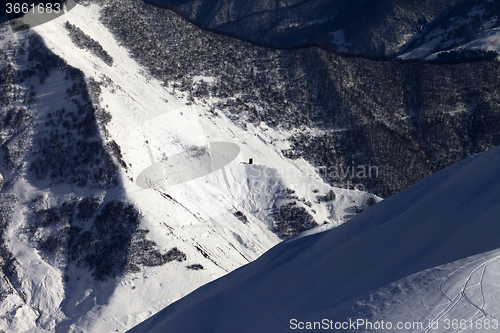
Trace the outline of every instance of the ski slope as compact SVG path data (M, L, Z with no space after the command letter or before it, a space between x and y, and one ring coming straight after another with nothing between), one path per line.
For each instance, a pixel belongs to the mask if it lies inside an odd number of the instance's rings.
M323 182L318 174L318 170L301 159L291 160L284 157L280 150L289 148L288 133L272 129L263 124L256 126L249 124L247 130L242 130L223 115L215 117L208 111L214 101L190 103L184 95L169 90L164 84L154 79L130 57L128 52L99 21L99 6L94 4L87 6L76 5L70 12L32 29L14 34L10 30L2 44L22 45L30 33L38 33L51 51L85 74L87 84L92 79L103 83L99 100L93 101L112 115L112 120L106 126L107 134L100 128L104 142L117 141L127 167L119 169L123 187L95 193L65 185L47 186L47 182L34 182L21 178L13 191L20 199L15 207L14 222L9 228L10 249L17 258L26 298L14 295L0 305L0 328L9 331L56 332L123 332L199 287L257 258L281 240L272 230L274 220L272 214L273 205L288 201L281 195L286 188L294 190L296 196L312 206L297 203L308 210L319 224L328 221L333 228L352 218L354 208L363 206L372 195L364 192L333 188ZM70 266L67 270L47 262L26 238L25 230L30 221L27 206L37 195L45 195L50 208L76 196L97 195L103 203L118 200L134 203L143 217L139 228L150 231L146 236L158 245L163 253L174 247L186 254L187 260L154 267L142 266L141 271L105 281L96 281L85 268ZM40 117L51 108L62 105L66 89L63 73L54 72L48 77L44 85L36 85L38 100L34 105ZM93 54L74 45L64 25L67 20L99 43L114 59L113 65L109 66ZM212 168L197 157L197 152L220 142L239 146L236 158L225 159L222 168ZM187 180L178 175L195 168L208 171L198 177ZM332 189L337 199L330 203L318 201ZM177 177L186 181L170 183L163 180ZM191 265L202 265L202 270L187 269ZM188 152L186 159L173 158ZM254 164L248 164L249 158L253 158ZM38 18L26 16L27 21Z
M298 237L278 245L253 262L195 291L129 331L130 333L179 332L286 332L300 330L312 331L315 322L334 331L359 332L498 332L500 315L500 240L499 236L500 196L500 146L487 152L466 159L424 179L416 184L369 209L338 228L306 237ZM359 326L345 326L350 321L359 322Z

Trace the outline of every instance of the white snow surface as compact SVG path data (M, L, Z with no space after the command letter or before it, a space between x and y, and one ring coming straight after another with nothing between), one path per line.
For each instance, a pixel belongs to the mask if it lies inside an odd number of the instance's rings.
M128 52L99 21L99 7L94 4L88 6L77 6L65 15L31 29L42 36L48 48L84 73L87 80L92 77L98 81L110 78L112 85L102 86L100 105L113 115L107 127L110 140L115 140L121 148L123 159L129 166L128 170L120 169L124 188L88 193L69 185L59 185L49 188L45 182L33 183L20 179L13 191L20 199L16 206L15 221L8 229L9 247L18 260L25 298L13 293L0 306L0 330L15 332L124 332L199 287L257 258L281 240L272 232L272 206L280 203L281 191L288 187L294 190L296 196L312 203L311 208L299 201L297 205L305 207L319 224L328 221L330 226L339 226L351 217L354 208L362 206L371 195L365 192L333 188L323 182L316 169L303 160L290 160L282 156L281 149L290 148L286 140L289 134L269 128L263 124L256 126L249 124L247 132L240 129L224 116L214 117L208 111L210 106L197 103L188 106L185 97L174 95L160 82L152 78L130 57ZM175 247L187 255L186 262L171 262L159 267L141 267L141 272L106 281L95 281L87 270L72 266L66 271L54 263L47 263L27 239L24 231L27 225L28 205L32 198L41 194L45 196L50 207L58 205L74 196L96 195L105 202L120 200L133 203L144 217L139 228L149 230L147 237L156 242L163 253ZM136 179L146 169L156 171L148 174L152 178L165 172L160 165L170 162L167 158L214 142L234 143L240 147L239 155L222 169L180 184L170 185L160 179L148 189L137 186ZM46 81L45 86L37 85L37 107L40 115L57 106L64 94L64 74L55 71ZM87 51L80 49L73 44L64 25L68 20L101 44L115 61L111 67ZM7 34L1 46L8 42L20 43L29 32ZM331 190L335 192L337 199L329 204L317 200ZM181 171L192 168L196 160L188 160L177 168ZM194 271L185 267L194 264L202 264L205 269ZM245 224L236 215L238 210L249 220ZM246 163L250 157L254 159L254 165ZM167 200L166 193L175 200ZM69 282L62 280L65 274ZM213 78L199 78L208 81Z
M129 331L130 333L183 332L285 332L299 330L315 323L332 325L361 320L386 323L386 327L355 326L330 331L348 332L498 332L500 315L500 204L500 146L487 152L466 159L424 179L416 184L372 207L335 229L305 237L298 237L277 245L255 261L195 291ZM398 323L402 325L408 329L395 329ZM457 328L461 319L464 329ZM394 326L387 330L388 321Z
M465 44L459 48L468 49L477 49L489 51L493 51L500 52L500 27L496 27L485 31L478 35L475 39L470 42Z
M500 53L500 27L495 27L482 32L478 35L471 41L447 51L468 50L477 50L494 51ZM430 54L430 50L434 47L436 43L431 42L401 57L405 58L411 58L420 57L428 59L436 59L439 53L439 52ZM500 61L500 56L496 58ZM424 52L428 52L427 54Z
M472 17L476 14L481 16L484 12L484 8L480 10L476 9L469 13L468 21L466 20L455 18L451 19L452 25L448 30L444 31L440 28L436 28L426 35L424 44L401 55L399 57L404 59L417 58L421 58L430 60L435 59L440 52L433 53L434 48L440 43L442 43L446 51L469 50L476 50L495 51L500 53L500 27L498 27L498 18L496 17L488 21L483 21L482 24L483 31L473 38L471 41L464 43L455 38L447 39L445 36L456 29L456 24L461 23L467 23L471 21ZM452 48L446 48L456 43L461 44ZM500 61L500 56L496 58Z

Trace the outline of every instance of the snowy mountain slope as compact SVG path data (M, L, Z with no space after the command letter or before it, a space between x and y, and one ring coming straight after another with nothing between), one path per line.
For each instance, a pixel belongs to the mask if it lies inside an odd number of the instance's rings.
M104 332L126 330L196 288L253 260L283 239L302 230L302 225L288 225L292 222L287 214L278 221L274 210L288 204L292 213L319 224L325 221L337 226L349 219L373 197L370 193L333 188L323 182L315 169L302 159L289 160L280 151L289 147L285 134L263 125L249 124L245 132L223 115L215 117L208 106L171 93L132 59L127 51L99 21L99 6L75 6L71 12L32 29L44 39L39 41L32 30L13 34L5 24L1 49L5 51L4 68L12 68L12 83L5 81L7 104L2 109L2 132L3 158L13 165L4 164L0 170L7 180L1 195L12 210L2 221L5 249L2 258L13 263L4 267L6 297L0 306L2 316L0 328L11 331ZM236 144L240 149L238 156L213 172L213 165L205 165L207 153L215 161L217 157L211 145L219 142ZM168 183L171 177L196 168L207 172L200 177L180 183ZM84 49L72 39L72 34L94 48ZM12 119L26 126L25 131L16 131ZM286 227L281 234L275 231L277 221ZM327 202L323 199L332 190L336 198ZM43 59L52 59L57 65L39 64ZM33 96L33 102L27 103L22 97ZM24 81L19 80L20 73L28 73ZM14 105L20 109L8 116ZM36 57L36 50L40 50L41 60ZM252 157L255 164L245 163ZM209 76L198 80L212 80Z
M461 1L449 0L436 2L414 1L369 1L361 0L349 1L287 0L278 2L265 0L249 2L234 0L208 0L196 1L174 0L149 0L145 2L157 5L173 4L188 17L202 26L229 33L254 41L282 47L296 46L313 41L319 41L338 50L362 53L389 54L395 53L414 35L418 33L427 22L431 22L448 9Z
M212 108L214 114L222 113L243 128L250 124L258 126L263 123L274 129L285 129L290 147L282 151L290 160L300 156L317 167L323 166L322 178L338 188L362 183L368 191L384 197L394 194L430 174L469 156L489 149L500 144L500 135L497 130L500 119L498 111L499 97L494 91L500 79L498 75L499 62L491 60L432 63L419 60L380 59L376 57L343 56L315 47L282 50L260 47L198 28L170 10L161 9L138 1L104 2L102 22L145 68L149 69L152 76L165 84L169 91L202 101L214 101ZM338 174L357 166L369 167L375 165L381 170L376 177L360 177L348 172L345 177ZM207 76L211 80L199 80Z
M286 332L307 327L307 322L333 321L330 329L335 330L335 323L383 320L392 324L392 328L378 331L395 332L397 323L411 323L420 321L424 324L433 323L430 327L416 327L405 332L443 332L460 331L450 327L454 322L472 319L473 327L464 331L483 332L487 320L491 332L498 330L500 285L498 281L500 248L498 216L499 212L500 147L488 152L469 158L430 176L355 217L348 223L329 231L295 239L279 244L255 261L197 290L128 332L200 332L204 331L229 332ZM376 332L376 326L339 327L337 331Z
M234 0L146 0L145 2L158 6L175 5L175 9L202 27L208 27L222 33L228 33L250 41L280 47L288 47L300 45L309 42L319 42L338 51L371 54L396 55L405 54L405 57L423 58L435 52L465 45L473 41L481 34L498 26L499 5L494 1L485 0L417 1L398 0L394 1L324 1L310 0L300 1L290 0L278 2L263 0L249 2Z
M400 58L420 58L435 59L441 51L464 50L476 49L480 50L500 52L499 38L500 40L498 9L494 9L498 4L494 5L493 1L485 4L473 4L465 8L461 11L457 11L449 13L439 22L433 24L420 34L414 37L408 44L407 50L404 50Z
M43 44L29 32L12 35L6 25L2 45L2 98L9 102L2 110L2 160L10 162L0 167L7 183L2 190L9 204L17 200L5 237L4 271L10 304L1 326L16 331L27 329L95 332L124 331L190 291L253 260L283 239L323 221L338 225L367 207L371 194L332 188L321 181L320 170L311 166L311 161L338 171L353 170L356 164L369 165L371 157L383 157L379 165L386 167L384 178L374 179L394 192L455 159L492 147L498 140L497 122L498 96L493 88L498 81L498 65L494 62L437 67L410 62L376 62L361 58L344 58L312 48L291 53L255 47L195 28L171 12L159 10L130 1L107 1L101 22L98 5L76 6L70 13L33 29L43 37ZM213 148L213 144L238 145L240 154L233 160ZM45 46L72 66L68 67L56 60L50 52L36 56ZM200 176L181 183L169 181L189 174ZM322 153L307 160L296 158L298 149L304 156Z
M393 323L392 328L387 324L377 331L381 332L416 332L420 331L443 332L459 331L472 332L496 332L500 327L500 317L498 272L500 268L500 251L497 249L426 270L409 276L371 292L354 303L343 305L334 311L349 316L363 317L367 321ZM401 330L396 326L400 323ZM372 301L377 298L377 302Z

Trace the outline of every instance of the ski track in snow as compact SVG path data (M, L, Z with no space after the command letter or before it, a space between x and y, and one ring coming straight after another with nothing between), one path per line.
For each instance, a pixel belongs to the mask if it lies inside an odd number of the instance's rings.
M459 291L449 297L443 290L443 284L451 277L459 272L463 267L461 267L447 276L441 279L439 283L439 288L441 293L448 301L448 305L430 321L435 322L447 315L456 308L459 303L463 300L477 310L473 315L466 320L467 321L471 320L481 313L481 317L490 317L495 319L499 319L491 314L489 314L484 311L485 301L483 290L483 286L484 274L490 263L500 258L500 254L484 262L474 268L465 279ZM478 305L473 302L467 297L466 290L474 287L475 286L480 286L480 292L482 304ZM480 269L480 278L477 284L469 286L468 285L472 278Z
M494 320L500 320L499 316L485 311L486 301L484 291L485 275L489 266L498 262L500 255L497 250L493 255L480 256L478 259L469 260L466 264L461 265L445 276L425 287L421 288L396 306L386 312L377 319L378 322L382 321L396 323L401 317L406 320L421 321L424 323L438 323L438 327L444 327L443 318L444 320L447 316L449 320L459 318L470 324L470 323L487 318ZM424 321L420 316L416 317L412 312L407 312L396 314L396 317L390 314L406 303L415 302L415 298L423 297L427 294L432 293L432 285L438 284L437 288L442 297L433 304L429 304L425 307L429 312ZM417 331L426 333L433 332L439 332L429 324L422 329ZM454 333L464 332L468 330L460 327L452 331ZM390 332L396 331L381 329L376 329L377 333ZM480 298L479 303L470 299L478 294ZM461 317L453 314L453 311L460 311ZM433 315L433 309L439 311ZM474 277L479 281L473 283ZM474 292L474 288L478 289L479 291Z

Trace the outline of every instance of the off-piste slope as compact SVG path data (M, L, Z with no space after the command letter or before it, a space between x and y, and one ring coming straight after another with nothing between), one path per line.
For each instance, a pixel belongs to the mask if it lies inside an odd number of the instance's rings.
M330 320L334 323L360 319L371 320L381 319L399 321L421 321L425 325L435 320L441 331L445 331L451 320L469 319L487 321L492 325L499 317L499 270L500 240L499 236L500 190L500 147L464 160L428 177L357 216L348 223L329 231L295 239L279 244L255 261L197 290L131 330L130 333L145 332L281 332L295 329L293 318L300 322ZM471 331L485 331L478 329L475 325ZM405 331L421 331L417 328Z
M169 90L166 84L151 77L147 69L138 64L100 21L100 6L93 5L77 6L66 14L40 25L42 17L28 14L24 18L36 25L33 29L14 33L7 22L0 26L0 170L5 182L0 193L0 261L2 268L0 288L0 331L99 332L125 331L196 288L254 259L285 238L324 221L340 224L365 207L374 196L366 192L333 188L321 181L316 169L302 159L288 160L280 151L289 148L285 135L264 125L249 125L245 132L226 117L213 115L208 105ZM211 76L196 78L211 82Z

